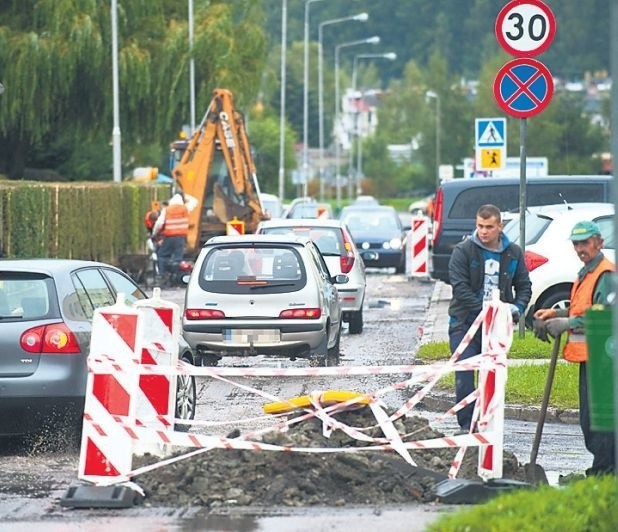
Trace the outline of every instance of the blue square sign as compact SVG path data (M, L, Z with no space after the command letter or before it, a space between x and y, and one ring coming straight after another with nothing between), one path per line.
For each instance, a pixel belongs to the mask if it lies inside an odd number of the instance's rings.
M496 148L506 148L506 118L483 118L475 120L475 143L477 148L489 147Z

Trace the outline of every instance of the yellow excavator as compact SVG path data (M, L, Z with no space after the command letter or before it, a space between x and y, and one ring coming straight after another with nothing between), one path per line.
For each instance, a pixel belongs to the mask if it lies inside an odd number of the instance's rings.
M229 90L219 88L214 90L214 95L200 124L190 139L178 140L171 144L172 172L177 187L198 200L198 206L190 213L186 252L196 254L203 243L213 236L226 234L226 223L235 220L244 222L245 233L253 233L260 221L268 218L261 204L259 196L260 191L242 114L235 109L233 95Z

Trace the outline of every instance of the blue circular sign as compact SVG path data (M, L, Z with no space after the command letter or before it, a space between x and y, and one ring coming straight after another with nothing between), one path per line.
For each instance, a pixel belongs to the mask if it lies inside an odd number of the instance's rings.
M543 63L531 58L519 58L507 62L499 71L494 81L494 95L498 104L507 114L519 118L526 118L542 112L550 102L554 88L551 73Z

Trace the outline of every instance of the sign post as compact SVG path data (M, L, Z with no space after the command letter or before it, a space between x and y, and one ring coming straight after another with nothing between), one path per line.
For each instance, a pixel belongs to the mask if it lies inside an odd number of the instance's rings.
M553 12L542 0L511 0L500 10L495 23L496 38L504 50L517 58L506 63L499 71L494 82L494 96L499 106L508 114L520 119L520 214L526 211L526 119L543 111L549 103L553 94L553 80L550 72L544 64L531 58L547 50L555 37L556 29L556 22ZM525 247L525 217L520 215L520 243L523 251ZM524 320L521 320L519 329L520 337L524 335Z

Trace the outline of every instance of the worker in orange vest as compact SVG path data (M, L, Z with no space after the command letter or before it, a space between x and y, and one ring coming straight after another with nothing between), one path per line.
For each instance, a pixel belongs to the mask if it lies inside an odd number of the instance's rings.
M167 207L163 208L153 228L152 234L152 238L156 239L162 236L163 241L157 252L159 275L163 278L167 272L167 267L170 262L179 263L183 257L189 226L189 213L193 211L198 204L198 200L190 195L177 193L169 201Z
M535 321L534 328L536 336L543 340L547 340L547 332L556 339L562 332L567 332L567 340L562 354L567 361L579 364L579 387L580 423L586 448L593 456L592 466L585 471L587 475L615 474L615 445L613 432L596 431L591 429L587 377L588 348L586 342L584 312L595 304L609 306L614 299L613 276L616 267L602 252L604 242L599 225L592 221L577 222L572 229L570 238L574 249L583 264L572 287L569 309L539 309L534 314ZM612 379L609 375L605 386L612 386Z

